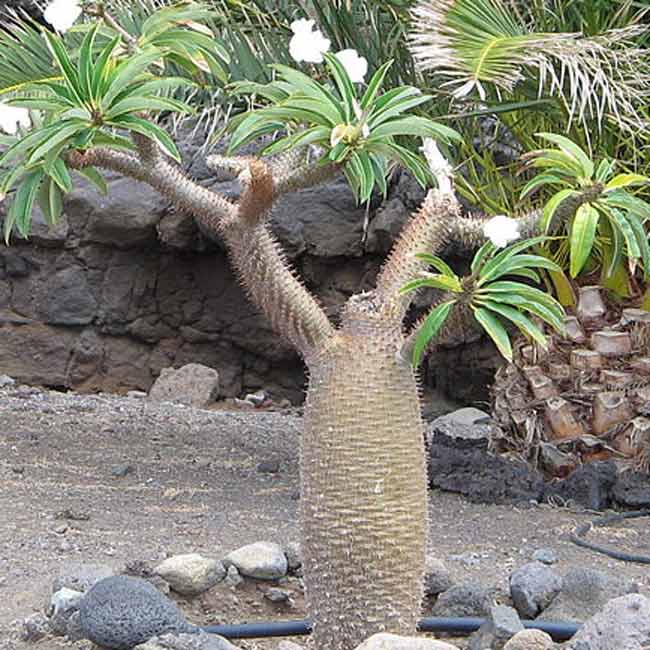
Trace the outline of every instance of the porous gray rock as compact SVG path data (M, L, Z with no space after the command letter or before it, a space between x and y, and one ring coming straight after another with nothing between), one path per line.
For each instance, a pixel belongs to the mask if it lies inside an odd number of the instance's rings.
M618 475L612 491L612 496L616 502L627 508L642 509L650 508L650 482L646 473L627 471Z
M650 599L640 594L631 594L610 600L601 610L584 624L568 645L569 650L647 650L650 645Z
M66 562L61 568L58 575L53 582L52 591L56 592L65 587L69 589L81 592L86 592L94 585L105 578L115 575L115 571L110 566L103 564L72 562Z
M555 646L551 637L543 631L534 629L528 629L519 632L506 643L503 650L552 650Z
M436 596L452 587L454 583L449 570L444 563L440 559L427 555L425 568L424 589L425 595L430 596Z
M97 644L111 650L127 650L156 636L167 632L186 633L195 633L198 629L186 621L176 605L145 580L124 576L113 576L98 582L87 592L80 604L80 624L85 637Z
M301 552L301 546L299 542L290 542L285 546L284 551L287 561L288 570L294 573L300 569L302 565Z
M541 548L534 551L532 556L532 560L535 561L540 562L547 565L551 565L557 563L558 559L557 553L553 549L547 548Z
M229 554L223 561L226 566L234 565L242 575L255 578L271 580L281 578L287 574L288 566L287 559L282 549L278 544L269 542L257 542L240 548Z
M193 553L173 556L165 560L154 569L154 573L164 579L175 592L188 596L196 596L208 590L223 579L227 573L222 563L216 560L204 557L199 554Z
M82 592L73 590L64 587L51 596L48 612L50 620L50 626L54 634L62 636L67 634L68 622L72 615L78 611L81 600L84 594Z
M539 562L530 562L515 570L510 578L510 592L515 607L521 616L525 618L534 618L548 606L559 592L562 585L562 578L547 566Z
M544 480L542 475L525 462L512 460L499 455L494 455L481 448L463 448L459 449L449 445L432 443L429 447L429 461L428 466L429 480L432 487L463 494L473 501L483 503L528 503L532 501L541 501L544 493Z
M264 592L264 597L271 602L277 604L290 602L290 593L282 589L277 588L273 587L268 589Z
M80 613L77 609L77 611L73 612L67 622L65 634L69 641L75 642L84 639L85 635L81 627L80 618Z
M132 650L237 650L237 648L223 637L207 634L203 632L195 634L166 634L154 637L143 644L137 646Z
M546 610L539 617L546 620L557 620L569 622L584 622L602 609L609 600L628 594L639 592L637 584L594 569L584 568L573 568L562 579L562 588Z
M488 615L492 606L492 598L489 590L481 584L470 582L466 582L452 587L439 595L437 600L432 610L432 615L436 617L483 617Z
M430 444L443 444L458 449L480 449L487 450L492 427L490 414L473 407L465 407L434 419L428 427L427 438Z
M523 625L515 609L502 605L492 606L488 616L484 624L470 638L469 646L468 650L502 650L507 642L518 633L524 630Z
M15 384L15 380L7 375L0 375L0 389L12 386Z
M97 309L97 300L90 288L85 271L80 266L72 266L56 273L48 283L48 295L44 308L44 319L46 323L54 325L66 325L70 326L85 325L92 321Z
M205 407L214 402L219 393L219 375L217 371L201 364L191 363L178 369L170 368L164 368L149 391L149 398L156 401L170 401L201 408Z
M20 632L20 640L28 642L36 642L46 637L50 631L49 620L41 613L35 613L24 620Z
M572 502L593 510L602 510L610 505L612 497L612 490L616 482L618 470L614 461L596 461L582 464L565 479L546 485L544 499L559 497L563 500Z
M225 581L227 585L233 588L236 588L244 582L244 581L236 567L232 565L227 568L227 571Z
M419 637L407 637L384 633L380 633L372 636L356 648L356 650L459 650L457 646L441 641Z

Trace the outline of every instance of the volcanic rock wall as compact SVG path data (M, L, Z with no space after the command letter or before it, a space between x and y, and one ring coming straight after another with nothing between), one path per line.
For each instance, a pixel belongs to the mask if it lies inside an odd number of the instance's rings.
M232 272L221 245L202 236L191 218L175 212L152 188L109 173L109 193L104 197L78 176L74 190L66 197L64 216L54 229L48 228L41 214L35 214L33 233L28 241L14 239L10 248L0 244L0 371L25 382L88 391L146 390L164 367L199 362L219 370L223 395L232 396L264 386L275 397L301 402L305 378L301 360L269 327L264 317L249 303ZM368 211L369 224L364 235L365 209L357 206L343 178L287 197L275 208L270 224L292 261L334 319L348 295L371 288L382 260L410 212L422 201L422 191L405 175L394 180L387 200ZM498 362L492 350L479 340L461 348L438 351L425 372L429 382L457 397L476 399L477 381L471 377L489 378ZM180 147L190 173L198 181L234 197L238 193L236 182L220 179L206 168L195 144L188 137Z

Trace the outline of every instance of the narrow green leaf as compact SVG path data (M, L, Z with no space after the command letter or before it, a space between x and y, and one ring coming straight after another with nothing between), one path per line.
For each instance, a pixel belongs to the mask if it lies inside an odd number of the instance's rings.
M582 269L588 258L592 250L599 218L599 212L590 204L583 204L578 209L572 224L570 239L570 275L575 278Z
M547 270L560 271L561 267L547 258L541 256L528 254L530 255L516 255L505 260L503 264L499 266L489 279L496 279L511 274L520 269L525 269L542 268Z
M326 53L324 56L326 63L342 98L345 115L345 121L349 123L353 120L355 115L354 108L354 103L356 99L356 92L346 70L339 60L332 54Z
M539 343L545 350L548 346L548 342L546 337L542 331L526 316L516 309L508 305L489 300L480 301L481 306L511 321L521 332Z
M49 175L63 192L69 192L72 188L72 181L68 170L65 163L61 158L57 158L53 163L49 171Z
M471 272L474 273L481 267L485 260L491 256L496 250L495 246L494 246L490 240L487 240L476 253L471 263Z
M156 97L151 97L132 96L117 102L104 114L104 119L108 121L115 119L124 114L157 111L167 111L190 114L194 112L194 109L185 103L170 98Z
M453 300L444 302L434 308L428 315L420 327L418 331L415 339L412 360L413 365L416 369L421 362L423 354L430 342L437 334L443 325L450 313L456 301Z
M550 174L539 174L529 181L522 190L519 197L521 201L540 187L545 185L560 184L565 185L567 184L565 180L558 176Z
M76 70L69 56L61 38L57 35L44 30L43 34L55 60L59 67L67 83L67 87L72 93L77 102L82 105L87 98L81 87L79 78Z
M57 130L53 131L47 139L33 150L28 159L26 164L30 165L40 160L52 149L61 143L69 139L81 129L85 126L82 122L74 120L67 122L62 122L57 125Z
M98 20L93 27L86 35L80 48L78 65L79 71L79 84L84 93L84 97L87 101L92 99L93 95L93 86L92 82L93 74L93 63L92 56L95 39L101 23Z
M87 167L79 169L75 171L84 177L92 183L102 194L106 195L108 192L108 186L105 180L97 170L96 168L92 167Z
M383 139L389 137L407 135L422 137L429 137L445 141L446 142L454 138L456 134L453 130L427 119L416 116L408 116L402 118L391 120L383 123L371 129L371 139Z
M577 145L568 138L559 134L547 133L538 133L537 135L557 145L563 151L572 157L580 166L584 178L589 179L594 175L594 164L584 151Z
M642 185L650 183L650 179L647 177L639 174L631 173L621 174L616 176L607 183L605 187L605 191L609 191L633 185Z
M510 245L499 252L487 262L481 269L479 273L479 278L477 282L477 288L488 282L496 278L504 264L510 259L522 251L541 243L548 239L545 235L536 237L520 241Z
M634 231L628 222L625 213L615 209L612 209L607 212L613 227L618 227L626 243L627 253L629 258L637 259L642 255L638 245Z
M116 36L103 48L92 66L91 95L92 99L96 101L104 94L105 90L104 83L108 78L113 54L117 46L120 42L121 36Z
M361 99L360 103L360 107L364 110L372 104L376 98L383 83L386 75L389 69L393 64L393 60L390 60L379 67L373 75L364 94Z
M178 162L181 163L181 156L172 138L159 126L136 116L128 115L124 115L119 118L108 123L114 126L125 128L145 136L153 140L171 157Z
M40 185L44 176L42 170L36 170L26 175L23 181L17 191L10 209L15 226L23 238L28 236L30 230L33 205Z
M595 175L595 180L598 182L606 182L607 179L612 173L616 163L614 160L607 159L603 159L599 164L596 170Z
M56 183L50 178L46 178L40 187L37 198L39 206L44 214L46 221L50 226L54 224L62 214L63 208L62 193Z
M498 318L488 310L481 307L476 307L472 306L474 316L490 337L494 342L497 348L500 352L508 361L512 362L512 348L508 334L504 327Z
M571 197L579 195L577 191L568 188L559 191L551 197L543 208L542 221L541 225L544 233L548 233L555 214L562 203Z
M420 260L435 268L444 275L455 278L458 277L447 263L439 257L426 253L416 253L415 257Z
M145 72L152 63L160 59L162 55L161 50L154 49L141 52L135 55L123 62L116 68L115 75L112 79L109 86L101 99L101 106L104 111L108 110L121 92L140 75Z
M650 245L648 239L648 235L645 230L643 224L636 214L627 213L627 221L630 227L634 232L635 237L640 250L641 257L643 262L644 274L644 280L647 282L650 278Z

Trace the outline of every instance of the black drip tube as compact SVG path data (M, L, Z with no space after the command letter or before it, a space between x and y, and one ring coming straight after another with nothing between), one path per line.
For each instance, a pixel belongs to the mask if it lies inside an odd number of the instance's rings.
M230 639L246 639L309 635L311 631L310 620L297 620L295 621L267 622L227 625L217 625L205 626L201 628L204 632L218 635ZM479 618L460 617L458 618L423 618L418 625L418 630L422 632L441 632L450 634L467 635L479 629L486 620ZM556 641L564 641L570 639L579 630L580 624L534 620L536 621L521 621L526 629L538 629L547 633Z

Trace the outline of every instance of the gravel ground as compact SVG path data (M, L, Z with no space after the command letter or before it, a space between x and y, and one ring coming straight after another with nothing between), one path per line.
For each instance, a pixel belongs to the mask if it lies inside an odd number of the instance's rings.
M241 545L264 539L282 544L299 539L296 521L298 501L298 443L302 420L296 410L283 412L206 410L111 395L83 395L20 387L0 388L0 649L21 650L27 646L15 638L20 620L36 611L42 611L50 593L52 581L65 561L101 562L120 569L126 561L141 560L154 565L169 554L196 552L219 559ZM574 566L596 567L639 581L643 591L650 591L650 573L645 566L614 561L578 548L566 540L566 533L595 514L543 505L524 508L473 504L454 494L434 492L431 499L430 553L446 561L456 581L472 580L496 587L504 599L509 573L542 547L554 549L558 556L557 570L562 573ZM277 618L303 618L304 608L298 581L292 578L284 587L293 594L294 606L273 604L262 598L265 585L251 582L235 592L224 585L191 602L180 602L189 619L197 623L241 622ZM648 552L647 521L638 520L594 534L592 539L638 552ZM277 473L259 472L258 465L265 461L280 463ZM40 648L71 647L63 642L47 639ZM260 647L275 648L278 642L263 642Z

